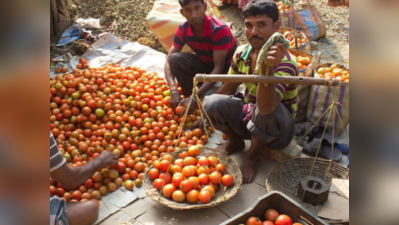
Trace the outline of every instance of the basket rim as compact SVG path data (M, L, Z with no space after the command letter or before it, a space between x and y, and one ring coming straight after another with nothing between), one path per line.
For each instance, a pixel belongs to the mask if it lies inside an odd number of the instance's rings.
M236 195L239 189L241 189L242 183L242 174L237 163L226 155L215 152L217 156L221 155L221 156L226 158L229 162L227 166L231 163L232 167L237 168L238 176L239 180L235 180L234 185L228 195L221 195L217 197L210 202L206 204L193 204L186 201L183 203L174 202L174 201L166 198L162 195L153 187L152 183L148 183L147 181L150 180L148 174L150 170L153 166L151 165L147 171L144 176L143 182L143 186L147 196L158 203L172 209L177 210L185 210L202 209L214 207L228 201ZM179 150L172 153L173 159L180 153L184 151L188 150L188 148L184 148ZM215 149L208 147L199 147L201 151L205 150L209 150L213 151ZM174 204L172 205L170 204L171 200ZM219 188L217 192L221 191ZM221 158L217 157L219 160ZM201 154L197 157L201 156Z

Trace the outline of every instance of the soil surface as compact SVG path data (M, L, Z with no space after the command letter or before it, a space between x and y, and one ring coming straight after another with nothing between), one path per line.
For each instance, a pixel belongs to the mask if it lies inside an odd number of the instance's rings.
M131 41L135 41L153 48L156 50L166 53L166 51L162 46L155 34L149 28L146 22L146 17L152 8L155 0L73 0L73 9L71 16L72 22L79 18L101 18L100 23L103 30L109 29L114 25L113 35ZM332 8L326 5L326 0L312 0L315 6L326 25L327 29L327 33L326 37L310 43L312 48L312 55L318 51L322 51L322 58L321 63L330 62L342 63L348 65L344 62L349 62L349 8L343 7ZM222 10L222 13L233 26L232 27L236 33L244 29L243 21L240 17L240 11L236 5ZM72 48L73 44L61 47L55 47L54 43L58 41L54 36L50 48L50 58L75 50L71 53L81 54L76 52L76 48ZM248 43L244 33L237 39L240 44ZM214 0L216 5L220 4L219 0ZM78 43L83 44L84 40L79 40ZM299 3L294 6L299 8ZM297 4L299 0L294 0Z

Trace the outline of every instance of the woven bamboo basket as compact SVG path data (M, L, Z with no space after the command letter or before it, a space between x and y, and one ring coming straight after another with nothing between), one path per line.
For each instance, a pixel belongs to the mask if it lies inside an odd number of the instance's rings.
M305 51L302 51L294 49L288 49L288 51L292 54L294 54L298 56L306 57L310 58L311 62L305 69L300 69L299 72L300 73L299 76L304 77L313 77L313 71L315 64L315 58L312 54Z
M329 187L331 187L331 182L333 178L349 180L349 169L328 160L310 157L311 158L300 158L287 160L281 163L271 170L266 181L266 187L267 191L273 191L273 190L282 192L296 201L316 215L321 209L323 205L314 205L302 201L300 196L297 193L299 181L308 176L313 176L325 180ZM313 163L314 164L313 171L312 169Z
M214 207L220 204L229 200L236 195L242 184L242 176L241 171L237 163L229 158L224 154L217 152L210 148L206 147L200 147L200 156L208 157L213 156L217 158L220 163L226 164L226 174L233 176L234 180L234 186L230 187L223 187L219 186L218 190L215 195L213 199L207 204L200 204L202 203L192 204L187 202L181 203L176 202L171 199L167 199L156 190L153 186L153 182L148 175L149 169L146 173L143 182L144 189L147 195L153 200L167 207L171 208L175 210L184 210L201 209ZM189 149L182 149L173 153L173 160L178 159L178 154Z

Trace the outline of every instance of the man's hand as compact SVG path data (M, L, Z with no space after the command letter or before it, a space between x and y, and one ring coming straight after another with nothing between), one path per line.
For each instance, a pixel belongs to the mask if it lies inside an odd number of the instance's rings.
M191 127L191 130L197 129L198 128L202 130L203 132L204 130L204 120L203 122L202 118L199 118L196 122L195 121Z
M195 98L193 99L191 103L190 108L188 108L188 106L190 102L193 97L191 96L187 98L181 101L180 100L179 106L181 105L185 106L184 111L183 109L183 113L185 113L187 109L188 111L189 114L193 114L195 111L197 103Z
M349 7L349 0L328 0L327 5L332 7L345 6Z
M284 44L280 43L276 43L276 44L271 46L269 51L266 53L265 64L270 66L271 67L277 67L281 62L284 57L285 57L287 50Z
M181 101L181 96L179 92L178 91L175 91L171 92L171 94L170 103L169 103L172 109L175 110L177 106L178 106Z
M113 164L116 165L118 164L118 156L115 154L109 151L104 151L95 159L96 161L97 159L99 168L105 168Z

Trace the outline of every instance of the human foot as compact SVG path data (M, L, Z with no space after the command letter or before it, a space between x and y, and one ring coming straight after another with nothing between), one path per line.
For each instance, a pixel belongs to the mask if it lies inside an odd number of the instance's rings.
M252 183L256 176L256 161L248 158L246 158L242 164L240 168L243 176L243 183L245 184Z
M228 140L224 143L216 148L214 149L217 151L222 152L226 151L229 154L236 150L240 150L244 148L245 148L245 141L241 139L242 140L234 141L235 142Z

